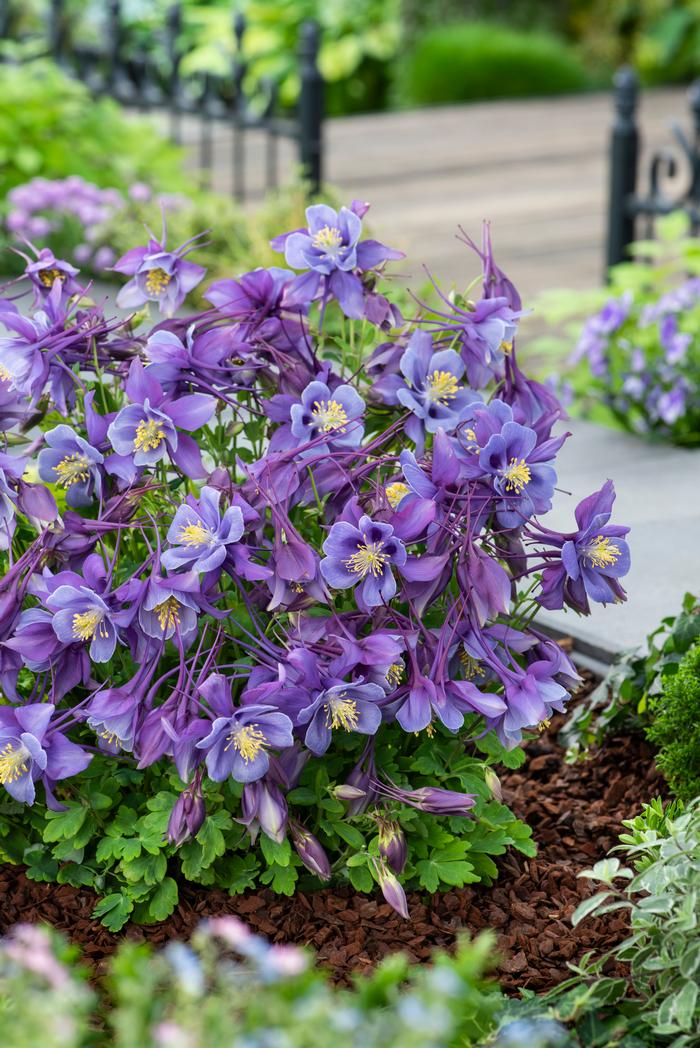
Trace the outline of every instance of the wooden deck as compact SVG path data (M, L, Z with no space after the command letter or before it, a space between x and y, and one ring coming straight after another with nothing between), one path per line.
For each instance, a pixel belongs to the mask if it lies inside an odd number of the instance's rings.
M409 254L404 270L415 282L421 281L423 263L441 279L461 283L473 276L473 264L454 236L458 223L478 239L482 218L491 219L498 260L528 298L550 287L590 287L601 282L607 179L607 146L611 116L611 99L608 92L551 99L483 103L330 120L326 127L326 179L344 197L371 201L371 226L375 235ZM685 92L680 89L658 89L646 92L640 111L647 145L669 144L668 125L672 119L686 121ZM263 142L251 134L247 146L247 178L250 188L262 185ZM230 143L222 138L215 143L215 186L226 192L230 186ZM290 143L280 143L283 170L292 174L297 160Z

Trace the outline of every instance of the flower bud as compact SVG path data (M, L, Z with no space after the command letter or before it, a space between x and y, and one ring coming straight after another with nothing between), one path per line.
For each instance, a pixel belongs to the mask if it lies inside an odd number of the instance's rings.
M327 881L331 876L331 867L327 854L316 837L295 821L291 821L290 826L292 841L294 847L306 868L322 880Z
M178 847L191 837L195 836L203 824L206 814L205 804L201 792L201 782L197 778L191 786L184 790L177 799L170 816L166 833L166 841Z
M382 857L393 872L400 875L403 871L407 860L407 844L405 835L397 822L380 820L378 828L379 832L379 851Z
M403 888L394 873L389 870L383 863L377 865L377 873L381 890L385 899L396 912L405 919L409 919L409 915L406 896Z
M359 800L366 796L366 791L347 783L336 786L331 792L335 798L342 801L352 801Z
M503 802L503 795L500 781L496 773L490 768L486 768L484 777L486 785L492 794L499 802Z

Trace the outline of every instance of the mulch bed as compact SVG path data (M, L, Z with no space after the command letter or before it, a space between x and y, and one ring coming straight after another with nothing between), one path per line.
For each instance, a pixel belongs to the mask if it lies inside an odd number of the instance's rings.
M347 983L350 973L367 971L389 953L402 949L412 961L426 961L436 947L451 948L460 928L474 932L487 927L495 928L502 959L498 973L504 989L514 991L522 987L543 993L568 976L567 962L577 960L588 949L604 950L625 938L627 927L623 910L572 928L569 919L577 904L594 890L589 881L576 875L602 857L617 841L621 820L637 813L642 803L664 791L664 785L654 765L652 749L638 738L611 738L587 763L567 765L556 737L562 718L556 718L546 733L528 744L528 764L501 777L505 801L531 826L540 851L535 859L527 859L513 852L500 859L500 878L492 888L476 885L427 898L420 894L409 895L410 922L402 921L385 902L340 888L282 898L267 890L230 898L226 892L183 883L177 911L164 924L146 927L128 925L123 934L113 935L89 916L97 898L89 890L28 881L20 867L0 866L1 933L18 921L49 922L82 946L86 959L101 972L108 957L124 936L161 945L173 937L186 938L202 917L214 914L237 914L255 930L273 940L312 945L321 965L331 969L338 983Z

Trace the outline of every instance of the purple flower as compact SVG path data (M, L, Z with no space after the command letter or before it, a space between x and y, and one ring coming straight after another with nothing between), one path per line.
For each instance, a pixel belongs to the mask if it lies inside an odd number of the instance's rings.
M194 782L181 793L176 801L170 816L166 833L166 838L168 842L178 847L187 840L196 835L203 825L206 815L206 811L201 789L201 774L197 773Z
M198 500L189 495L184 503L178 508L166 536L173 547L162 554L161 562L166 571L174 571L186 566L200 573L209 572L221 566L227 555L227 547L240 539L244 530L242 510L237 506L230 506L221 518L219 507L221 491L204 486Z
M242 816L238 821L247 827L252 840L255 841L259 828L271 839L280 844L285 839L288 816L288 808L287 803L279 787L267 778L245 783L241 802Z
M404 919L409 920L408 905L404 889L393 872L381 861L375 861L375 867L382 894L391 907Z
M470 408L476 403L481 403L479 396L467 387L459 384L466 367L457 352L450 349L433 352L432 336L425 332L417 331L412 335L407 347L400 360L400 369L406 381L396 388L396 397L399 403L410 410L414 417L406 425L405 432L421 449L424 443L423 432L435 433L439 427L448 432L454 430L462 420L471 415Z
M134 248L124 254L112 267L116 271L132 277L117 294L117 305L126 309L137 309L149 301L157 301L161 312L166 316L172 316L182 304L187 294L200 283L206 272L204 267L185 260L184 255L194 248L194 241L200 240L201 234L171 252L166 249L164 230L161 241L151 238L147 246Z
M380 685L359 683L346 684L341 682L322 691L313 702L299 713L298 720L300 724L308 724L304 740L306 745L314 754L321 756L326 752L332 741L332 731L338 729L374 736L382 720L381 710L377 703L385 698L385 691Z
M373 240L360 241L362 222L358 210L343 207L337 212L327 205L319 204L306 209L308 227L285 234L271 242L275 250L284 251L287 263L292 269L308 271L291 282L285 294L284 301L290 308L310 303L316 296L323 281L328 292L335 297L346 316L360 320L365 314L365 291L361 280L355 271L365 272L375 269L386 261L404 257L402 253L393 250Z
M70 296L81 290L80 286L75 279L79 271L69 263L63 260L57 259L49 248L42 248L36 255L36 261L29 261L25 269L25 273L39 293L37 299L44 297L51 291L56 281L60 282L64 294Z
M511 408L504 401L494 400L485 408L477 408L474 414L473 431L466 431L466 437L473 443L469 446L478 463L478 472L490 477L498 498L496 512L499 523L507 529L521 526L534 515L549 510L556 482L556 472L549 463L554 456L548 443L539 446L535 430L515 422Z
M442 337L457 338L461 347L461 357L464 363L469 384L476 389L481 389L494 379L502 375L504 358L512 353L517 323L523 313L512 310L506 297L484 298L475 304L469 303L466 309L442 297L449 308L449 312L437 313L438 320L428 322L433 333Z
M166 640L177 634L182 644L186 646L193 637L197 628L198 605L192 594L196 589L196 583L189 573L164 579L157 576L152 577L149 581L138 611L138 622L144 634L155 639Z
M522 739L522 729L530 727L534 727L548 720L554 711L563 712L565 704L569 697L567 690L553 678L556 666L551 660L541 660L530 664L525 671L513 675L506 681L505 692L506 712L495 718L487 718L487 728L495 729L503 744L508 748L514 748Z
M338 589L347 589L361 583L361 598L367 607L376 607L389 602L396 593L396 581L391 570L392 564L400 568L406 563L407 557L405 546L395 535L391 525L372 521L369 516L363 515L356 526L348 521L339 521L335 523L323 545L325 556L320 565L321 574L329 586Z
M322 881L328 881L331 877L331 866L327 855L317 838L296 821L291 820L290 827L292 842L296 851L305 867Z
M208 774L215 781L223 781L231 776L239 782L250 783L260 779L267 773L270 765L269 749L290 747L293 743L292 722L287 716L269 705L251 704L234 710L231 715L217 717L214 721L210 733L195 745L204 752ZM230 683L222 674L212 674L200 687L200 693L209 702L215 705L230 704Z
M666 354L666 362L670 364L678 364L685 358L688 348L692 341L692 334L678 331L678 321L676 316L671 313L662 317L659 323L660 343Z
M392 783L388 784L378 781L374 784L379 791L402 803L428 813L440 816L467 816L476 803L476 795L457 792L435 787L422 787L416 790L403 790Z
M188 476L196 478L206 475L198 446L192 437L179 433L178 429L193 431L205 425L215 410L216 402L214 397L204 394L190 394L175 399L167 396L155 377L148 374L139 360L135 359L131 365L125 391L133 402L119 411L107 430L107 435L119 459L133 462L133 467L154 466L168 454L178 467Z
M293 403L290 408L291 433L300 444L318 440L314 447L307 449L305 454L321 453L326 446L331 447L353 448L359 446L365 429L360 421L365 407L364 401L351 385L344 384L336 386L332 391L325 382L315 380L308 384L301 394L300 403Z
M39 475L46 483L54 483L66 489L66 503L72 507L80 507L90 505L95 495L101 497L102 483L101 472L99 467L104 461L103 455L81 437L69 426L62 424L46 432L45 439L48 446L40 451L38 462Z
M54 705L41 703L22 706L16 708L0 707L0 783L15 800L31 805L35 798L35 781L42 777L47 790L47 799L51 807L57 807L51 793L53 782L76 774L85 769L92 758L58 731L49 732L50 721L55 709Z
M616 494L612 481L608 480L601 489L584 499L577 507L575 513L578 531L569 535L557 536L550 532L545 533L548 539L561 547L561 558L545 567L542 577L542 591L538 601L545 607L558 610L566 603L585 614L590 614L589 598L600 603L617 603L627 598L618 580L628 572L630 565L630 551L624 537L629 531L628 527L608 524Z
M389 820L379 817L378 822L378 842L379 852L382 858L393 872L400 875L404 870L408 856L408 851L406 837L400 825L395 820Z
M89 654L93 662L101 663L109 661L114 653L117 641L117 630L108 604L93 590L87 586L61 585L46 599L47 608L53 613L52 626L57 637L65 645L80 643L89 644Z

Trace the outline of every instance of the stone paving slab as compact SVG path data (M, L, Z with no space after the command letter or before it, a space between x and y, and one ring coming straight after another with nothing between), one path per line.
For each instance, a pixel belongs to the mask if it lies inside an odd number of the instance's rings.
M608 662L618 653L641 644L663 617L679 612L684 592L700 592L700 451L657 444L575 419L566 426L573 433L558 455L557 470L561 482L572 494L558 492L547 525L567 531L575 527L573 511L580 500L600 487L607 478L613 479L617 495L612 521L630 526L631 569L624 583L629 599L622 605L595 606L589 619L570 612L543 612L537 620L560 633L572 634L596 655Z

